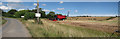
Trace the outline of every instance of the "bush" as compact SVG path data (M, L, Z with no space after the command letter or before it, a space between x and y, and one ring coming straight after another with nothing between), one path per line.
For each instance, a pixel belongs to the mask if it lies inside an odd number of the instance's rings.
M53 11L49 12L49 14L47 14L47 18L54 18L55 14L55 12L51 12Z
M34 19L35 17L35 13L29 12L30 13L25 13L24 18L25 20L30 19Z
M8 13L3 13L2 16L7 17L14 17L14 16Z
M15 17L20 18L22 15L23 17L25 13L29 13L28 10L21 10L23 11L19 11L15 13Z
M40 14L41 12L41 18L46 18L46 16L45 11L41 11Z
M15 11L16 12L18 11L14 9L12 9L8 11L9 14L14 15Z
M115 18L117 17L115 17L111 17L105 20L109 20Z

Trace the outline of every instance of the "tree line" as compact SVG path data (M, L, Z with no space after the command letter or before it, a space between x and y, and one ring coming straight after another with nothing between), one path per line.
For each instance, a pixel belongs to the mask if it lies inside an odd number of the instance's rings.
M22 17L20 16L24 16L24 19L27 20L28 19L32 19L36 18L35 15L36 12L37 14L37 9L28 10L30 9L26 10L22 10L18 11L16 9L12 9L7 12L3 12L5 11L1 10L2 12L2 16L7 17L20 18ZM54 18L55 14L55 12L51 11L50 11L47 15L45 11L42 11L42 8L39 8L40 12L38 13L41 13L41 18ZM61 13L60 15L62 15Z

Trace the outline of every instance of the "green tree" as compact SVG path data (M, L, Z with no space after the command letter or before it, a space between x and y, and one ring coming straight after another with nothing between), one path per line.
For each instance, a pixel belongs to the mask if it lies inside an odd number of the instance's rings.
M12 17L14 16L8 13L4 13L3 15L2 13L2 16L7 17Z
M9 11L7 12L13 15L16 14L14 13L18 11L14 9L12 9Z
M44 18L46 17L45 11L41 11L40 14L41 12L41 17Z
M9 13L4 12L1 8L0 11L1 12L3 13L0 13L1 14L3 15L1 16L8 17L12 17L14 16Z
M46 17L45 11L42 11L42 8L39 8L39 13L41 13L41 17L44 18ZM37 9L34 9L29 12L32 12L37 13Z
M55 14L56 13L52 11L50 12L49 13L48 15L47 13L47 18L54 18Z
M0 10L0 15L4 16L6 12L4 12L1 8ZM2 13L1 14L1 12L2 12Z
M5 13L7 12L5 12L1 9L0 8L0 12L2 12L2 14Z
M28 10L23 10L19 11L15 13L15 17L20 18L22 15L23 17L25 13L29 13Z
M25 20L30 19L34 19L35 17L35 13L29 12L27 13L25 13L24 18Z

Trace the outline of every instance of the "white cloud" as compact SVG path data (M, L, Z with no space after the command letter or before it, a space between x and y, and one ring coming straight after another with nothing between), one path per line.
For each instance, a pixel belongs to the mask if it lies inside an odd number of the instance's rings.
M7 5L8 7L15 8L21 8L26 7L18 2L8 2Z
M35 9L37 8L32 8Z
M76 14L78 11L79 10L75 10Z
M18 11L24 10L26 9L18 9Z
M46 4L42 4L42 6L46 6Z
M38 4L36 3L32 4L36 6Z
M60 3L63 3L63 1L60 1Z
M54 11L56 10L51 10Z
M15 9L20 9L29 8L33 8L32 4L31 6L30 6L22 4L19 2L9 2L8 1L7 6Z
M48 12L50 12L50 10L44 9L43 10L43 11Z
M13 8L5 6L0 6L0 9L6 10L11 9Z
M69 14L69 16L81 16L78 14Z
M64 10L64 8L57 8L57 10Z
M32 4L36 6L37 6L37 3ZM46 6L46 4L42 4L42 6Z
M2 2L23 2L23 0L5 0Z

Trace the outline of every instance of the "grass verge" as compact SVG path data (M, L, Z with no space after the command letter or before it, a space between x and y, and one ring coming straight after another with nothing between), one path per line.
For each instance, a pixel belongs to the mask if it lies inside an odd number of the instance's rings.
M104 32L90 29L85 28L77 27L70 25L61 24L51 21L45 19L41 19L41 22L42 20L43 24L38 24L36 23L23 20L22 19L23 24L25 24L30 33L33 37L108 37L112 34L110 33ZM112 36L116 37L116 35L114 35Z
M3 17L2 20L2 25L6 23L7 21L7 19L6 21Z

